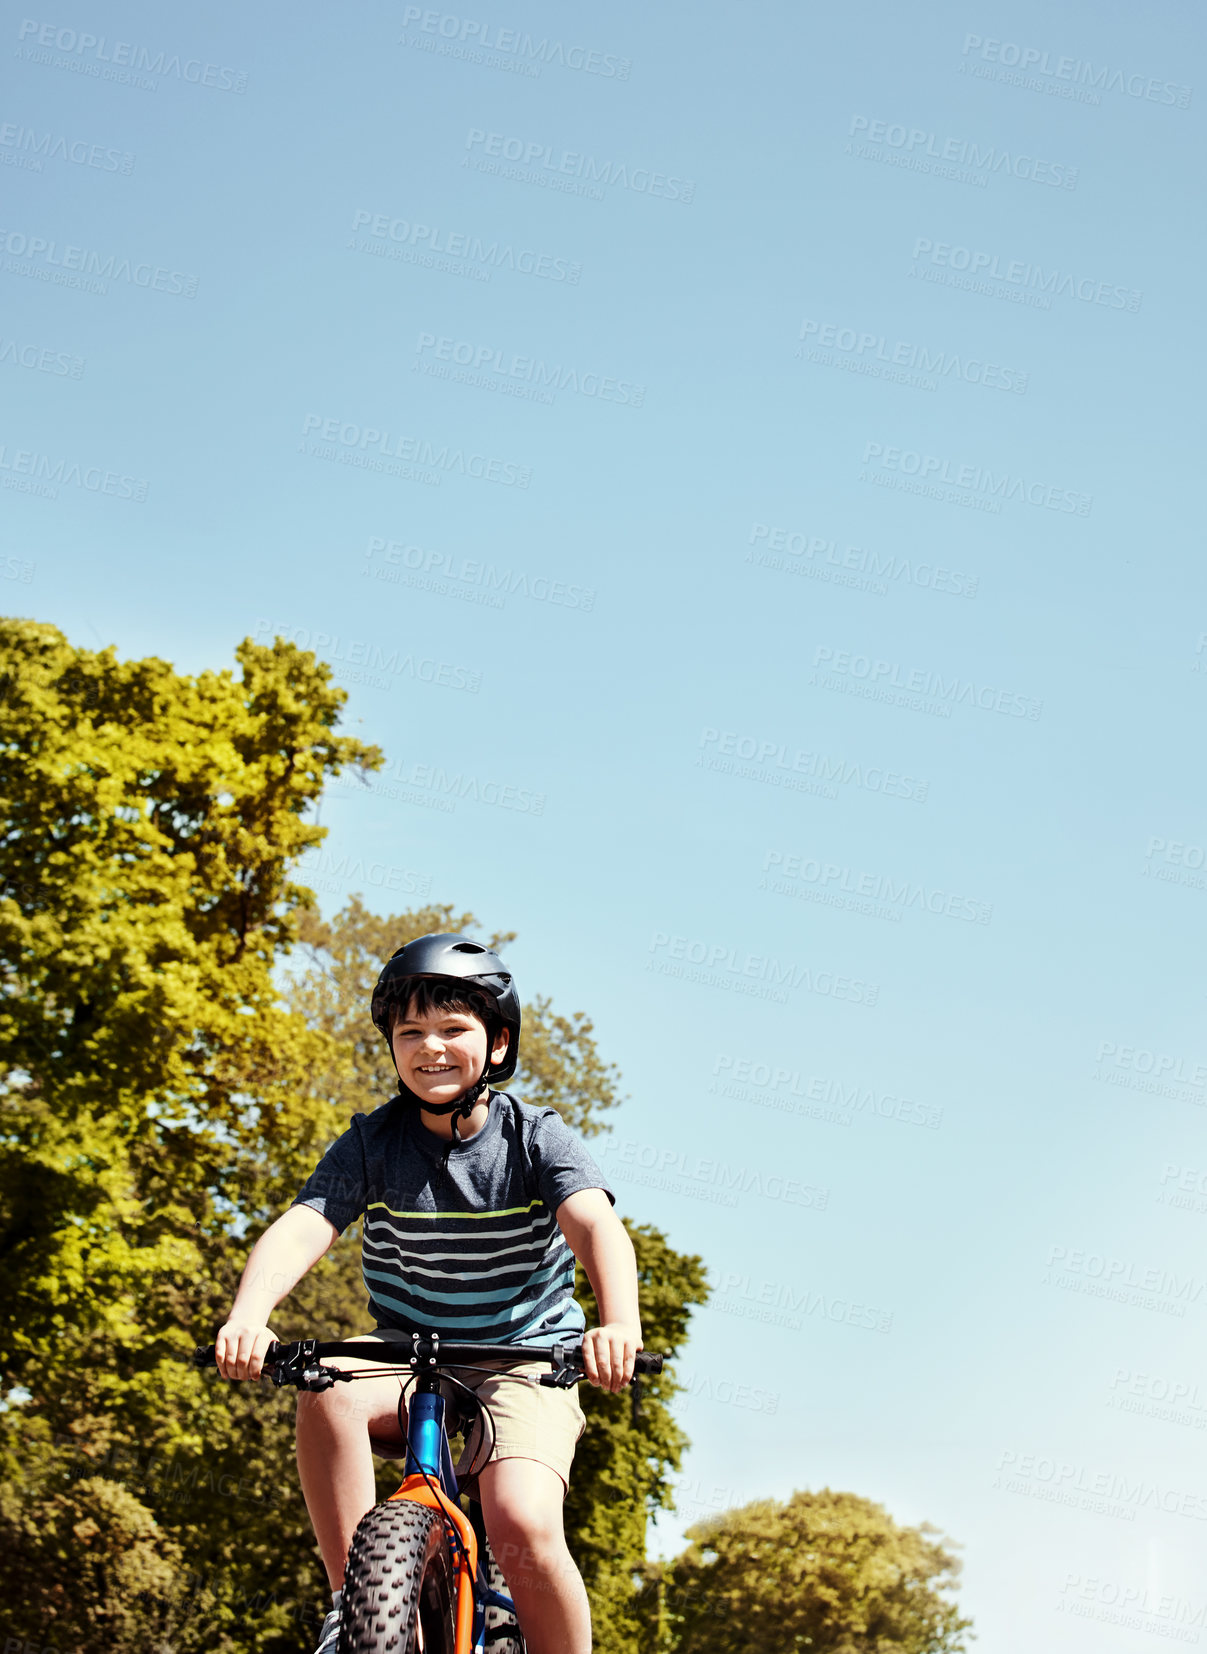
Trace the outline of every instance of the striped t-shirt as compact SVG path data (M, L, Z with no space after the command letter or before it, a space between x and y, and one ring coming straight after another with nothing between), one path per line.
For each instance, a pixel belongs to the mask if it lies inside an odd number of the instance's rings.
M466 1142L450 1145L423 1126L416 1104L398 1096L367 1115L358 1113L325 1155L292 1204L311 1205L341 1231L363 1215L362 1266L371 1311L379 1326L484 1342L515 1342L583 1332L586 1318L574 1298L574 1258L554 1217L558 1206L574 1192L597 1187L615 1200L595 1162L552 1107L535 1108L508 1094L491 1093L486 1125Z

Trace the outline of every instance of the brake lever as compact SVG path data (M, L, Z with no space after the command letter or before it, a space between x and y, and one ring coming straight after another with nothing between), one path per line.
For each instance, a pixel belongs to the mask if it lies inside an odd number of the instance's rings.
M582 1370L569 1365L563 1365L551 1373L540 1375L538 1381L541 1386L568 1389L573 1388L584 1376Z
M559 1364L554 1372L540 1376L538 1381L541 1386L569 1389L585 1377L581 1361L581 1346L556 1344L554 1348L554 1355ZM639 1427L643 1416L641 1404L642 1390L640 1378L635 1372L628 1385L631 1395L631 1415L633 1427ZM577 1362L572 1359L575 1353L579 1358Z
M569 1389L585 1376L581 1361L581 1344L557 1342L552 1347L554 1370L550 1373L540 1375L538 1382L542 1386Z
M351 1380L353 1374L322 1366L315 1356L319 1341L314 1338L297 1342L289 1356L265 1359L262 1371L277 1388L287 1383L294 1385L300 1390L320 1392L328 1390L338 1381Z

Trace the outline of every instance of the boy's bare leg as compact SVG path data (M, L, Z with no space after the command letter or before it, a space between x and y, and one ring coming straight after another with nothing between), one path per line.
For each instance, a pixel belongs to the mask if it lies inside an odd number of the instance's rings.
M298 1392L296 1435L297 1464L304 1497L332 1591L342 1587L346 1559L358 1522L377 1500L370 1437L401 1443L396 1410L401 1389L400 1379L389 1377L338 1383L325 1392ZM348 1369L378 1364L340 1357L323 1364Z
M489 1463L479 1475L480 1496L491 1545L513 1597L529 1654L590 1654L592 1644L589 1606L584 1585L565 1543L562 1514L566 1486L551 1467L531 1459L507 1458Z

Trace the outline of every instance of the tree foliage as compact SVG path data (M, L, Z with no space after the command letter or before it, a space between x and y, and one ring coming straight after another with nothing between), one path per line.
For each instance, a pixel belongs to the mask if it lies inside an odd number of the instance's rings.
M0 833L0 1181L0 1472L11 1493L0 1506L0 1550L12 1600L27 1604L43 1639L96 1644L86 1582L104 1581L109 1649L146 1648L129 1590L149 1591L169 1619L156 1569L126 1565L154 1540L169 1563L179 1534L210 1516L207 1487L237 1486L242 1453L232 1425L245 1402L208 1397L185 1364L201 1326L213 1325L228 1284L216 1278L234 1237L278 1210L329 1136L333 1102L314 1083L334 1066L328 1037L282 1003L272 973L312 895L289 877L298 857L326 833L303 818L331 774L380 764L378 750L334 733L346 696L315 657L279 640L270 648L247 640L235 651L239 669L185 676L157 658L119 662L114 651L77 649L48 624L0 621L0 786L6 806ZM54 1576L68 1489L88 1485L86 1546L99 1568L74 1567L79 1590L47 1591L36 1611L30 1578ZM241 1550L227 1596L254 1565L254 1544ZM220 1616L208 1646L231 1654ZM215 1511L237 1502L213 1493Z
M680 1387L670 1369L643 1381L635 1417L632 1397L613 1395L583 1384L578 1392L588 1424L576 1452L564 1513L568 1542L582 1572L591 1601L594 1643L597 1654L626 1654L647 1644L652 1626L648 1605L635 1589L644 1569L648 1515L672 1505L669 1473L679 1468L686 1438L668 1408ZM674 1358L686 1340L692 1306L706 1301L708 1290L702 1259L674 1251L655 1227L625 1223L637 1255L644 1348ZM598 1309L582 1267L578 1266L576 1292L590 1325L598 1325Z
M810 1650L810 1654L961 1654L971 1622L962 1618L949 1596L959 1576L960 1564L931 1526L900 1527L881 1506L856 1495L827 1490L794 1493L787 1501L761 1500L710 1519L688 1530L689 1548L674 1561L655 1571L661 1618L661 1645L677 1654L760 1654L766 1649Z
M224 1233L230 1212L247 1210L237 1191L240 1155L312 1138L326 1117L308 1079L326 1042L280 1004L270 973L311 894L289 880L291 864L326 831L302 820L330 772L379 762L377 750L332 734L345 693L329 684L329 670L288 644L240 646L241 681L228 671L184 678L159 659L119 662L112 651L75 651L53 627L9 621L0 628L0 654L8 687L0 746L0 784L7 802L0 859L0 1324L9 1383L23 1380L37 1341L68 1324L145 1344L134 1309L148 1277L197 1265L199 1237Z

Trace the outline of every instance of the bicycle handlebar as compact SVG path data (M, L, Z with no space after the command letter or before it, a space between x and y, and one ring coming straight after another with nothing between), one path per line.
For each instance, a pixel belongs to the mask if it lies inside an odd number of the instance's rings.
M554 1371L539 1378L542 1386L567 1388L584 1376L581 1342L556 1342L552 1344L445 1343L438 1335L397 1333L382 1340L387 1349L373 1353L364 1341L322 1341L310 1339L287 1343L271 1342L265 1354L261 1369L278 1387L288 1383L303 1388L326 1388L339 1379L351 1380L357 1375L320 1366L322 1359L344 1356L376 1359L378 1365L408 1368L415 1372L470 1366L482 1361L548 1361ZM644 1351L635 1356L634 1377L662 1372L663 1355ZM192 1363L198 1370L216 1365L215 1345L196 1347ZM398 1346L397 1354L386 1353L394 1344Z

